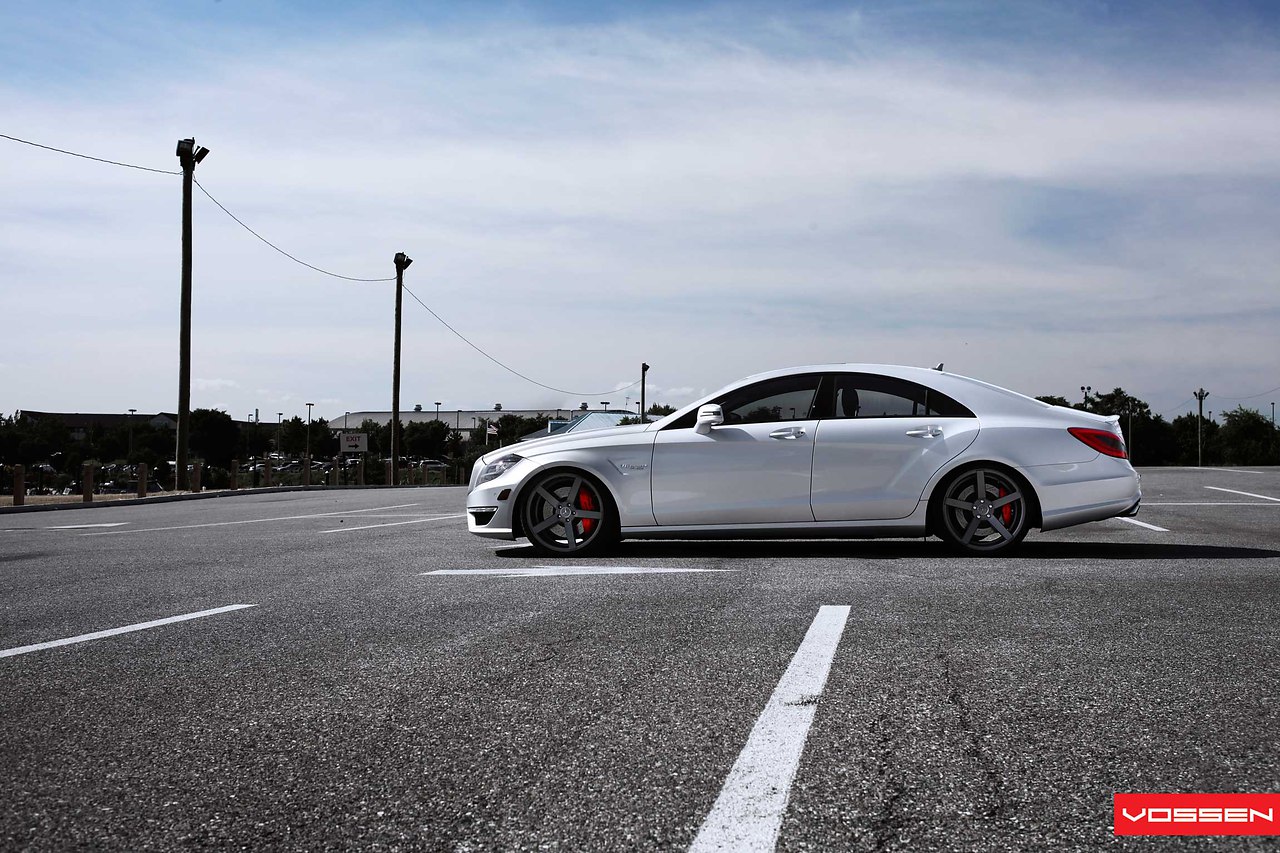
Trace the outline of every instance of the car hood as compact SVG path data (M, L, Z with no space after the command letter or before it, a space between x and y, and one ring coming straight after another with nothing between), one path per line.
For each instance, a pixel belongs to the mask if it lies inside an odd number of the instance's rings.
M553 450L560 450L584 443L598 444L600 440L627 435L632 435L643 432L653 425L636 424L618 427L591 430L528 440L501 448L485 455L482 460L486 463L507 454L514 454L527 457Z

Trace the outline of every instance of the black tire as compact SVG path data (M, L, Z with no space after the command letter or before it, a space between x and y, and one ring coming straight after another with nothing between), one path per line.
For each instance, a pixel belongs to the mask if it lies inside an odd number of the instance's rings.
M933 530L953 551L974 555L988 555L1009 553L1021 543L1031 526L1035 496L1023 481L1000 468L989 466L977 466L959 471L948 477L938 489Z
M559 470L538 475L524 490L520 508L521 531L536 550L547 555L561 557L589 556L600 553L618 541L618 516L608 493L596 480L577 471Z

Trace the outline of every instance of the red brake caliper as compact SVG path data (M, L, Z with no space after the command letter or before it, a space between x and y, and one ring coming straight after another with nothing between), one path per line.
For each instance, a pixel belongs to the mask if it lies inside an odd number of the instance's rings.
M1007 527L1012 521L1013 512L1011 504L1006 504L1000 509L1003 522ZM1007 495L1007 491L1001 486L999 489L999 496L1003 497Z
M581 488L578 494L578 505L581 510L593 511L597 508L591 495L585 488ZM581 519L582 529L584 535L590 534L596 522L595 519L585 518Z

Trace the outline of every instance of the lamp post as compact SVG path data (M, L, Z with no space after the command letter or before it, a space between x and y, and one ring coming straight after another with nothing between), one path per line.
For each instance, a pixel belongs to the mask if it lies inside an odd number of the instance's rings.
M131 460L132 459L133 453L133 417L137 411L134 407L128 410L130 414L128 438L129 443L128 450L128 454ZM1273 422L1274 420L1274 403L1273 405Z
M601 401L600 405L602 406L602 410L607 411L611 401Z
M440 421L440 410L441 402L436 400L434 404L436 408L436 421Z
M1193 393L1198 402L1197 433L1197 467L1202 466L1202 424L1204 417L1204 411L1203 404L1204 400L1210 393L1201 388Z
M306 464L310 467L310 451L312 408L314 404L308 401L306 404L308 412L307 419L306 444Z
M399 414L402 298L404 270L410 266L412 261L404 252L397 252L393 259L396 271L395 317L394 338L393 381L391 435L391 449L392 461L390 486L398 482L399 449Z
M1089 395L1092 390L1092 386L1079 386L1083 396L1083 406L1087 409L1089 401Z
M644 418L646 395L646 379L647 373L650 368L648 364L642 362L641 369L641 380L640 401L641 417L643 422Z
M178 490L187 490L189 486L187 467L190 421L191 323L192 281L192 185L195 166L203 160L209 152L207 148L196 146L194 137L178 140L176 151L183 173L182 228L182 257L180 315L180 349L177 442L175 460L177 468L175 485Z
M279 459L283 458L281 442L282 438L282 412L278 412L278 424L277 433L276 452Z

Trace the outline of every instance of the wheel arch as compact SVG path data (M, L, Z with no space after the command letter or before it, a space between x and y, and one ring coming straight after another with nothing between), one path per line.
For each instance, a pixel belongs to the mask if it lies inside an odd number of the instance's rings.
M1043 523L1040 498L1029 478L1016 467L1008 463L990 459L964 459L936 475L930 487L926 517L926 529L931 535L939 536L937 528L942 497L946 485L955 477L967 471L979 468L993 468L1006 474L1019 483L1028 496L1028 521L1030 527L1040 529Z
M561 472L578 474L587 477L596 485L612 504L612 510L616 518L619 516L619 499L608 480L589 466L563 460L558 460L536 468L527 475L516 488L512 496L512 534L517 538L525 536L523 528L523 509L530 485L539 479L547 475Z

